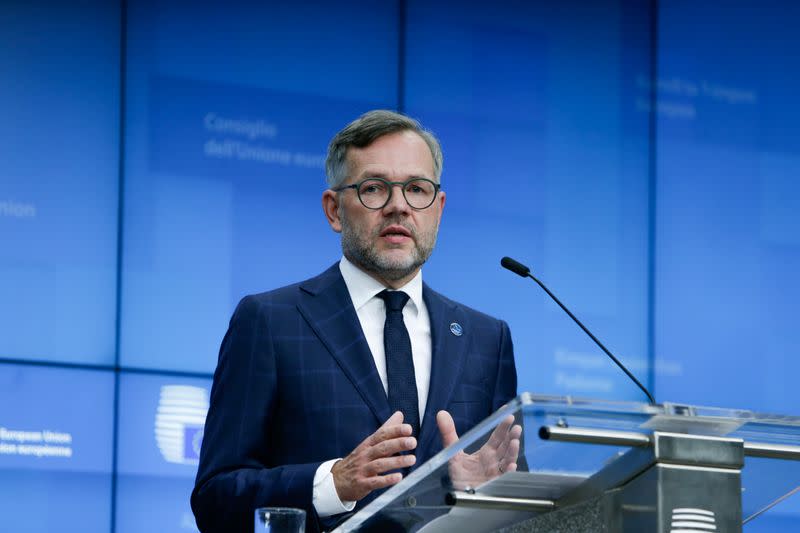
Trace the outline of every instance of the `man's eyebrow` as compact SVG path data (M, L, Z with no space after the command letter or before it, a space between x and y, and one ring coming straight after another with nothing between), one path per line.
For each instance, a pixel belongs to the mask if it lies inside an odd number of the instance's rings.
M362 179L377 178L388 179L388 174L384 172L374 171L367 171L369 172L364 172L361 176Z
M382 178L388 181L391 181L388 174L384 172L374 171L366 172L361 175L360 179ZM427 179L433 181L433 178L429 177L424 174L413 174L406 177L403 182L416 179Z

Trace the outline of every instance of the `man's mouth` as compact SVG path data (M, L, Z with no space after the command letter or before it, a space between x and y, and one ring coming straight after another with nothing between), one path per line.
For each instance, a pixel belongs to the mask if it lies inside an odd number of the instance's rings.
M400 225L391 225L381 231L380 236L385 236L394 235L410 237L412 236L410 231L404 227Z
M392 243L396 244L404 242L413 237L411 231L400 225L390 225L382 230L379 235Z

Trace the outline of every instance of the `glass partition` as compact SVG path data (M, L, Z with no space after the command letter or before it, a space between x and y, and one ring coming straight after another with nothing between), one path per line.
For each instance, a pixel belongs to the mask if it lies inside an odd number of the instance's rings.
M800 417L778 416L743 411L672 404L652 405L633 402L603 402L566 397L538 396L525 393L519 396L412 473L399 484L388 490L339 527L338 531L352 531L360 528L388 530L418 530L425 525L425 531L452 530L457 528L491 530L510 525L547 511L547 502L555 503L636 445L646 446L653 432L673 433L742 439L745 443L745 455L749 455L747 448L757 444L786 446L789 451L800 444ZM742 474L742 519L760 518L759 512L800 486L800 461L747 456ZM534 500L529 510L516 511L483 509L479 514L452 505L453 493ZM546 438L541 428L570 428L600 435L613 444L570 442Z

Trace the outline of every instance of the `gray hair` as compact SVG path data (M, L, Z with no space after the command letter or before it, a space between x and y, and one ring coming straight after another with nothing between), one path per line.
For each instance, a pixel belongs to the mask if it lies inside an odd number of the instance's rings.
M329 144L326 162L327 185L333 188L343 183L347 178L348 169L347 154L349 147L363 148L368 146L378 138L393 133L405 131L412 131L418 134L426 143L430 149L433 160L434 180L439 181L441 176L443 160L442 152L439 142L431 132L423 128L416 120L401 114L386 110L373 110L362 115L336 134Z

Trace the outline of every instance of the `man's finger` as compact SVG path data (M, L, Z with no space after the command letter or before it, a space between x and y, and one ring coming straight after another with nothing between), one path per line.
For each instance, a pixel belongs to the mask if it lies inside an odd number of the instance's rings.
M402 474L398 473L394 473L390 474L373 476L365 479L364 482L367 486L367 494L372 491L394 485L400 482L403 478Z
M375 432L362 442L362 445L373 446L384 440L401 436L411 435L412 429L409 424L403 424L403 412L397 411L379 428Z
M509 443L508 447L501 461L501 463L509 464L516 463L519 455L520 449L520 443L519 439L512 439ZM504 470L508 470L505 467Z
M367 450L366 457L368 460L372 460L384 457L388 457L404 451L409 451L415 449L418 441L413 437L407 436L401 436L401 437L385 440L371 447Z
M509 462L514 462L519 452L519 446L522 429L520 425L515 425L507 432L505 436L496 448L491 448L499 459L510 457L512 458ZM509 446L516 441L516 451L513 451Z
M392 470L396 470L411 467L416 463L416 457L413 455L404 455L398 456L380 458L372 461L363 468L366 474L371 476L384 473Z
M456 442L459 438L456 432L455 425L451 415L446 411L442 410L437 413L436 417L437 425L439 429L444 447L446 448Z
M402 411L396 411L387 419L381 427L385 427L402 423L404 418Z
M378 430L372 435L370 436L368 444L371 446L375 446L385 441L402 437L411 437L412 433L412 427L408 424L401 424L388 427L383 427Z
M489 439L486 444L491 447L497 449L504 441L507 437L510 428L514 422L514 418L513 415L507 415L493 431Z
M379 430L388 427L400 424L403 422L404 416L401 411L396 411L383 423Z
M517 463L509 463L502 468L502 472L504 473L509 472L514 472L516 471L518 467Z

